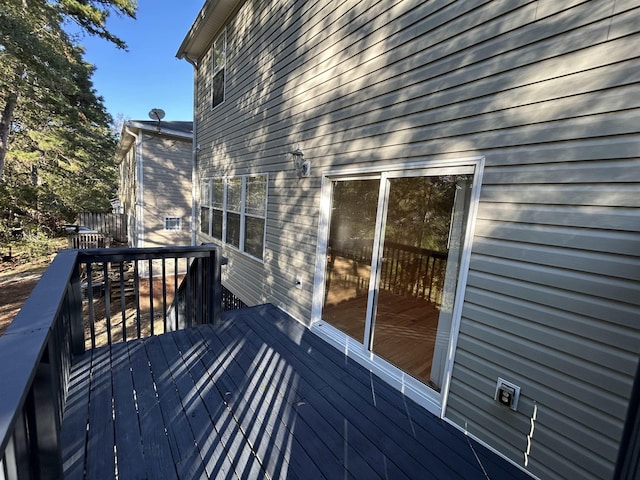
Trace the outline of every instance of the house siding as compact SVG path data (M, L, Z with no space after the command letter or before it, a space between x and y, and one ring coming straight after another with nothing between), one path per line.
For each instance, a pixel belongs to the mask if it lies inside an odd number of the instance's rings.
M144 192L144 226L145 234L144 243L146 247L173 245L191 245L191 215L192 195L191 168L192 144L191 139L186 139L164 135L162 136L141 132L142 137ZM164 231L164 217L180 217L182 221L182 231Z
M476 435L489 438L513 459L528 460L531 469L544 478L610 478L617 453L639 351L638 315L640 268L638 234L640 223L638 214L640 173L638 152L628 151L628 139L608 138L606 149L568 148L565 143L546 149L545 156L527 165L502 165L496 162L485 173L447 416ZM509 379L523 388L518 414L505 414L492 400L497 376ZM567 452L580 461L566 462L557 452Z
M227 83L224 103L211 109L210 51L202 58L197 73L197 107L200 177L269 172L266 248L264 263L225 247L230 262L223 275L226 286L249 304L272 302L304 322L310 323L322 172L375 165L382 169L411 162L485 156L485 166L454 368L447 403L446 418L541 478L611 478L640 349L640 194L640 99L638 59L640 39L640 2L634 1L378 1L280 2L252 0L240 4L227 23ZM498 375L522 387L517 413L496 405L493 398ZM311 178L297 179L289 152L300 147L311 164ZM297 274L303 278L301 291L294 286Z
M128 243L133 246L137 238L138 229L135 221L135 217L137 198L137 191L138 173L136 167L136 147L134 142L123 156L120 166L120 191L122 198L122 202L127 223Z

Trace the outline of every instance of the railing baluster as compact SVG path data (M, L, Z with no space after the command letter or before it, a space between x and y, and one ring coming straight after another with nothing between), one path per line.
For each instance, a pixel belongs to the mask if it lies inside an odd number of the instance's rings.
M174 258L174 298L173 302L175 307L174 310L175 313L173 321L172 329L176 331L179 327L179 313L180 309L178 291L178 280L179 262L179 258Z
M154 334L154 303L153 280L153 260L149 258L148 263L149 271L148 275L149 281L149 309L150 333L152 337Z
M90 261L86 264L87 270L87 284L86 291L88 306L89 324L91 339L91 348L94 349L96 348L96 340L95 319L95 315L93 301L92 269L92 265Z
M134 288L136 308L136 330L137 338L141 338L140 311L140 300L139 277L138 261L137 258L134 262Z
M194 294L195 299L196 319L196 324L201 324L205 323L204 318L204 301L203 297L204 283L204 277L203 273L204 265L204 259L195 259L194 261L196 264L196 282Z
M28 424L28 436L34 462L39 472L37 478L62 478L62 465L60 455L59 435L60 429L60 418L58 414L58 407L59 395L56 391L55 366L53 359L55 353L50 339L40 362L36 370L30 397L27 402L29 415L32 419Z
M166 259L162 258L162 302L163 328L163 332L167 333L167 288L166 281L167 283L166 268Z
M26 426L27 420L26 409L23 408L15 424L13 434L11 440L13 445L15 464L16 469L26 478L30 478L33 474L32 471L33 467L30 461L29 444L29 439Z
M178 328L184 328L188 327L192 325L193 312L192 307L192 285L191 276L189 273L189 261L193 266L193 259L186 259L187 266L186 281L186 301L185 324Z
M68 293L68 299L66 307L70 318L71 341L72 343L71 348L73 355L81 355L85 350L85 344L83 320L80 269L80 265L75 265L71 276L69 285L67 289Z
M105 317L107 333L107 339L108 345L112 345L111 319L110 304L110 282L108 272L108 262L104 261L103 264L103 283L104 293L105 313Z
M12 435L6 447L4 457L0 460L0 464L2 479L12 480L15 479L19 479L18 474L19 468L18 468L16 451L14 441L15 436Z
M120 296L121 315L122 329L122 338L123 342L127 342L126 323L126 294L125 289L124 260L119 263L119 274Z
M207 303L209 312L208 313L208 321L215 324L219 323L221 314L222 298L221 272L222 260L219 250L211 250L209 258L209 270L208 275L209 287L207 291L211 293L211 298L209 298Z

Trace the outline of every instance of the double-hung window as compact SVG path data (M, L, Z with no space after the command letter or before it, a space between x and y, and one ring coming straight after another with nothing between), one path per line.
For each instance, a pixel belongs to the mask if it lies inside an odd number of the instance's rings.
M226 55L227 46L226 37L226 27L219 36L214 41L212 48L212 109L223 102L225 97Z
M206 234L258 259L263 259L266 215L267 191L267 175L250 175L225 178L211 178L203 180L201 186L201 231Z

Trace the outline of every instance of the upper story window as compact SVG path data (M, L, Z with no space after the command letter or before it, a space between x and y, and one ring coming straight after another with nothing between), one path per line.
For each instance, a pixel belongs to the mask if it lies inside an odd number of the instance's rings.
M223 102L225 97L226 57L227 42L226 41L226 27L219 36L214 41L212 48L212 107L214 108Z
M254 176L242 176L227 178L212 178L203 180L201 186L200 230L204 233L256 258L263 259L266 215L267 191L267 175L256 175Z

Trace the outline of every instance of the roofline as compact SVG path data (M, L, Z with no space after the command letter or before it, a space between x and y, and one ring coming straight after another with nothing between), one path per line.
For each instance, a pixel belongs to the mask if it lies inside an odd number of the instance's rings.
M192 133L150 125L147 123L141 123L138 121L134 121L130 120L125 122L124 126L131 128L135 128L143 131L156 133L162 135L168 135L181 137L187 139L193 139L193 133Z
M123 125L120 139L116 147L116 163L121 163L133 140L127 130L127 128L132 129L136 129L143 132L150 132L157 135L178 137L187 140L193 140L193 133L185 132L171 129L161 128L136 121L128 120Z
M176 54L177 59L185 59L191 63L197 64L209 47L213 38L221 30L229 16L240 2L240 0L207 0L203 6L182 42Z

